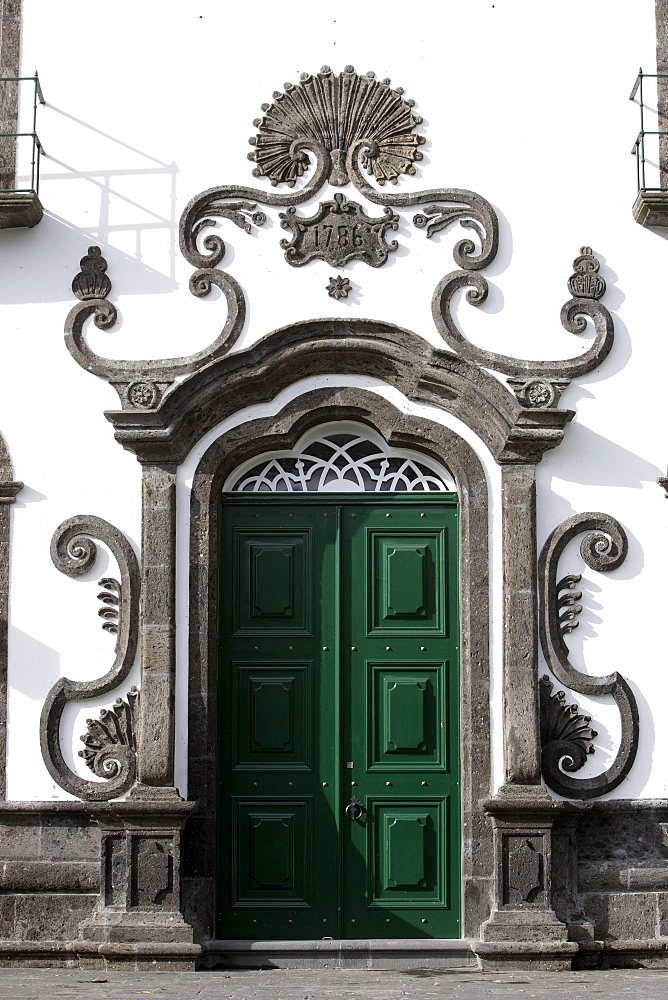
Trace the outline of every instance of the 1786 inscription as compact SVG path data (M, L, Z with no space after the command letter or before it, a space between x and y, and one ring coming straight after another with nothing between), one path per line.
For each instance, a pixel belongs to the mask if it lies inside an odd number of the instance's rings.
M398 248L397 241L386 242L384 238L388 229L397 230L399 217L388 208L384 208L384 215L379 218L370 218L358 203L347 200L342 193L336 193L333 200L320 203L317 213L311 217L298 216L295 207L290 207L280 214L282 228L292 231L292 239L281 239L281 246L285 251L285 258L292 266L299 267L314 259L322 259L332 266L342 267L351 260L361 260L373 267L380 267L385 263L390 253Z

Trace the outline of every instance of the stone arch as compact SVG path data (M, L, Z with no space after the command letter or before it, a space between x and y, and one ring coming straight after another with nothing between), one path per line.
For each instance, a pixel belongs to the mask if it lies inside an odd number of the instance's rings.
M493 836L480 802L491 793L491 744L489 690L489 618L488 491L484 468L471 446L449 428L432 421L401 413L390 401L368 390L349 387L310 390L292 400L275 416L248 421L219 436L207 449L195 470L191 496L190 540L189 711L188 772L189 796L199 802L197 815L189 822L187 835L185 887L187 909L203 918L201 899L212 899L215 870L215 764L217 699L217 589L219 550L219 496L225 479L240 463L268 451L292 447L305 432L315 426L337 420L353 420L377 431L390 446L406 448L429 456L451 470L460 498L461 731L462 737L462 864L463 932L466 937L478 937L480 925L490 913L493 884ZM206 914L204 932L211 936L213 913Z

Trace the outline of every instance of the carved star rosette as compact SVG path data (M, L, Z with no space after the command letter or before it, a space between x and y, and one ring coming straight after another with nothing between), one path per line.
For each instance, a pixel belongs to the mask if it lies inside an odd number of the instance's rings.
M342 267L352 260L360 260L372 267L380 267L387 261L389 253L397 250L398 244L396 240L386 244L385 235L388 229L398 230L399 217L386 207L381 218L368 217L359 203L347 200L342 193L336 193L333 200L320 203L316 215L309 217L299 216L294 205L279 214L282 228L292 231L292 240L281 239L281 246L285 251L285 258L293 267L300 267L315 259L320 259L335 267Z

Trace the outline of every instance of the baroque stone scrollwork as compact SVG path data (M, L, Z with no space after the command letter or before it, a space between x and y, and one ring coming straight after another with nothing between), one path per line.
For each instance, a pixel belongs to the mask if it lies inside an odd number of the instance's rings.
M214 225L217 218L231 218L229 209L247 199L246 216L258 205L286 208L291 218L296 206L314 196L327 181L338 186L351 182L366 199L383 207L388 214L395 208L426 207L414 217L414 225L425 230L428 237L457 222L476 233L481 245L480 253L471 239L460 240L453 250L457 265L466 270L478 270L492 262L498 249L498 221L492 206L477 193L461 189L436 189L406 194L390 194L374 189L363 174L363 169L382 185L388 180L395 184L401 174L413 175L424 137L412 131L422 120L410 112L415 102L403 100L401 88L391 90L389 80L378 82L372 72L360 77L350 65L338 77L326 66L315 76L303 73L301 85L285 84L285 93L274 92L274 105L264 104L265 117L254 122L260 132L250 140L256 147L249 157L256 162L254 176L268 176L274 186L285 183L289 188L312 167L313 173L301 190L277 196L243 186L223 186L205 191L189 203L180 222L180 243L183 256L197 268L215 268L225 256L225 245L217 233L204 237L202 251L197 243L203 230ZM320 205L320 211L326 211L327 202Z
M437 329L450 349L475 364L492 369L512 377L508 380L521 403L530 408L542 408L556 405L562 392L571 378L591 372L608 356L614 342L614 325L610 313L598 300L605 292L605 282L598 274L600 265L589 247L581 247L581 253L574 262L575 273L569 279L568 286L573 296L562 306L560 318L565 329L574 334L581 334L587 329L587 316L594 324L595 336L591 346L581 354L566 360L546 361L522 360L480 348L468 341L458 328L451 314L452 300L458 290L468 288L466 299L469 304L480 307L488 296L488 283L482 275L459 271L448 274L437 284L432 301L432 314Z
M375 268L382 266L387 260L389 253L399 249L396 239L387 244L384 238L388 229L397 230L399 217L387 208L382 218L370 218L357 202L350 201L340 192L334 195L334 200L321 203L315 215L309 218L297 216L294 205L279 215L282 228L293 231L291 240L281 240L281 246L285 251L285 259L294 267L302 266L314 259L321 259L333 266L340 267L353 260L361 260Z
M121 590L120 582L112 578L104 578L99 581L98 585L104 589L98 594L98 598L102 603L103 607L99 609L98 615L103 618L102 628L114 634L118 634L118 617L119 597Z
M60 787L79 798L89 800L106 800L119 796L129 789L136 779L135 747L119 739L95 751L95 773L109 780L102 782L85 780L73 772L65 760L60 745L60 722L66 703L101 697L111 692L126 680L134 663L138 639L139 583L139 567L134 551L125 536L106 520L90 515L78 515L63 522L54 533L51 544L51 556L57 570L75 579L92 569L97 557L96 539L104 543L117 561L120 573L119 600L116 618L117 634L114 663L105 674L93 681L73 681L66 677L60 678L51 689L44 703L40 723L40 735L42 755L48 771Z
M415 174L413 163L423 157L418 147L425 142L424 136L413 133L423 119L412 113L415 101L403 99L403 88L392 89L390 80L377 81L373 71L361 76L349 65L336 76L329 66L323 66L318 74L302 73L300 84L285 83L283 93L275 91L273 104L262 104L264 117L253 122L260 132L248 141L256 148L249 156L257 165L253 171L254 177L267 176L273 185L284 182L290 186L308 169L309 161L307 154L295 147L295 137L310 138L321 143L331 156L332 166L328 181L334 185L345 185L349 179L345 167L347 152L353 142L360 139L372 140L374 144L362 160L365 168L382 186L387 180L396 184L399 174Z
M79 738L87 748L78 752L89 768L99 777L107 779L121 773L131 753L136 757L138 743L139 721L139 705L140 693L137 687L133 686L126 696L127 700L116 699L111 709L102 709L98 719L86 719L87 732Z
M578 770L586 761L586 753L570 739L554 738L543 744L542 766L544 778L550 787L563 796L584 799L599 796L616 788L629 772L637 752L639 726L636 699L626 680L617 672L598 677L582 673L571 664L564 636L578 624L574 617L582 610L573 604L582 595L560 596L560 591L571 590L579 580L580 576L569 576L557 582L558 562L568 542L582 533L587 533L580 546L581 555L587 566L602 573L618 568L626 558L628 543L624 530L614 518L602 513L585 513L568 518L552 532L544 546L539 561L539 580L541 596L540 629L542 648L550 670L559 682L574 691L590 696L612 695L620 712L621 722L620 744L614 760L602 774L589 778L576 778L564 772Z
M664 490L664 495L668 500L668 475L664 477L658 477L656 481L659 486Z
M176 378L192 371L226 353L239 337L245 320L246 306L242 289L231 276L212 267L199 269L190 277L190 290L196 297L206 297L214 286L218 287L226 300L228 311L227 319L218 337L206 348L189 356L158 360L121 360L105 358L94 352L87 343L84 334L84 325L91 316L98 329L109 330L117 320L117 309L107 298L111 291L111 281L106 273L107 265L99 247L92 246L80 263L81 271L73 280L72 289L80 300L69 312L65 325L65 339L68 350L80 366L91 373L108 381L117 389L123 409L154 409L158 404L162 396ZM224 214L242 226L238 211Z
M552 759L558 759L561 766L565 771L572 772L582 767L586 761L587 755L595 753L592 741L599 734L589 726L592 718L579 714L577 704L567 705L563 691L552 694L553 684L545 674L540 681L540 715L541 743L544 749L547 768Z

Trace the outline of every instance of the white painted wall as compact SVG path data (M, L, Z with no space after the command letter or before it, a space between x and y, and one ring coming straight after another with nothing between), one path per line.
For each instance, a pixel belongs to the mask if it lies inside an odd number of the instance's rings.
M495 205L501 221L501 250L489 270L490 298L478 311L462 303L458 321L471 340L500 352L543 359L570 356L586 346L558 323L572 261L584 243L593 246L609 288L604 301L615 315L616 345L602 368L568 387L562 404L578 411L562 445L538 466L540 542L556 524L577 511L602 510L620 519L630 538L627 564L607 577L585 569L583 623L570 639L574 661L595 674L620 669L636 690L641 712L641 744L637 764L613 796L668 796L668 728L660 723L668 685L663 637L668 509L655 481L668 460L664 429L666 343L662 293L668 262L666 235L634 224L635 166L629 153L638 129L638 108L627 101L638 67L654 69L653 0L568 0L554 7L525 0L447 0L414 9L405 4L363 5L351 1L289 9L265 2L222 4L117 0L113 6L24 0L22 72L39 71L48 105L39 112L38 131L49 157L43 161L41 195L47 214L36 230L0 233L0 287L4 363L0 372L0 426L25 489L13 509L8 795L17 799L63 798L41 763L37 733L42 700L58 675L91 679L107 670L114 640L98 627L95 581L106 573L102 563L88 581L70 581L52 568L48 542L58 523L75 513L91 513L114 522L139 547L139 464L116 444L103 410L118 408L114 390L77 367L62 343L62 326L73 299L69 285L89 244L99 243L108 262L121 322L111 332L88 331L92 348L113 358L185 355L211 342L224 320L224 303L216 293L200 301L187 292L190 267L178 254L177 221L189 199L209 186L237 182L271 190L267 181L252 179L247 142L260 107L284 82L328 63L337 71L349 63L402 84L424 118L425 154L416 177L400 181L400 191L447 186L475 189ZM239 350L283 324L316 316L369 317L398 323L438 345L430 314L430 294L441 275L455 268L450 250L463 231L456 228L428 241L403 212L399 252L377 271L359 262L345 267L356 293L336 304L324 291L333 270L320 261L296 270L284 262L276 210L265 227L249 237L229 223L219 229L229 248L222 265L244 286L250 308ZM179 474L178 784L185 791L187 491L194 466L208 439L196 448ZM596 719L598 749L584 773L600 771L616 745L616 709L575 697ZM502 782L500 716L500 609L496 606L493 702L496 783ZM77 751L86 716L95 716L106 699L67 710L62 731ZM408 409L456 425L447 415L406 404L395 391L373 381L368 386ZM275 412L292 396L321 382L306 378L250 417ZM497 503L499 470L477 442ZM498 532L491 523L493 580L499 581ZM582 570L577 548L563 560L564 572Z

